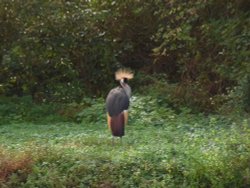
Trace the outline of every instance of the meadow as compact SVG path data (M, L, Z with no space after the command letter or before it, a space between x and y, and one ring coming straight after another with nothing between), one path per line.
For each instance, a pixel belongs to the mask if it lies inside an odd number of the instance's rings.
M110 132L107 128L103 106L103 100L98 100L89 107L78 113L75 121L51 121L51 117L37 122L24 120L18 114L16 119L5 121L0 126L0 187L59 187L139 187L242 187L250 187L250 134L249 119L244 117L233 119L216 115L193 114L187 109L183 109L178 113L170 108L162 107L157 104L157 100L149 97L138 97L133 98L129 123L126 128L126 134L122 141L118 137L113 145ZM39 108L41 113L45 107Z

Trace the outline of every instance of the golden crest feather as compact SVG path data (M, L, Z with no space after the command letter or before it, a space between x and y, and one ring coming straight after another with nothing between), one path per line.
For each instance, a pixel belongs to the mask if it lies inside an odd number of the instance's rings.
M128 69L122 68L124 69L119 69L119 70L115 72L115 78L116 80L120 80L124 78L131 79L132 79L134 75L132 71L129 69Z

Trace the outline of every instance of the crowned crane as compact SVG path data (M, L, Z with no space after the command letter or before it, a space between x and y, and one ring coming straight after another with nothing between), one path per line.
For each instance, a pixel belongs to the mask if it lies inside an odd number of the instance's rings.
M118 137L122 138L123 135L124 137L125 131L124 133L124 128L128 121L128 110L130 101L131 93L131 89L129 85L128 84L128 80L132 79L133 78L133 74L130 70L126 69L120 69L115 73L115 77L118 82L119 80L119 86L115 88L112 89L109 93L106 99L107 120L108 126L112 133L113 137L113 143L114 141L114 137Z

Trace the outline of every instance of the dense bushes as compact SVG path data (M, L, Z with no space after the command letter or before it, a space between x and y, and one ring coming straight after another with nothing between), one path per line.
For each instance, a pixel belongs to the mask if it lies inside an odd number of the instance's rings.
M157 39L161 44L159 47L154 49L155 60L158 65L158 70L168 75L171 82L178 82L177 93L178 98L186 98L186 104L193 107L209 110L213 110L217 108L226 101L223 95L227 95L230 90L237 85L241 85L241 83L249 73L249 53L248 51L249 43L245 36L250 36L247 27L249 27L249 13L247 13L236 6L239 2L233 1L200 1L195 2L191 1L187 2L176 1L173 3L169 3L167 7L171 10L160 14L164 16L165 21L161 26L158 32ZM237 92L242 94L242 90ZM236 90L243 88L239 87Z
M51 103L47 102L39 103L34 103L31 96L24 97L10 97L12 98L4 97L0 97L0 125L4 124L13 123L29 122L38 123L42 123L51 122L49 123L57 122L61 122L63 121L80 123L83 121L88 122L99 121L103 123L105 122L106 115L104 101L102 98L95 99L89 98L84 98L78 103Z
M0 97L0 125L3 124L7 124L11 122L13 123L24 122L53 122L70 120L70 117L62 114L61 115L60 110L64 108L67 105L52 103L54 104L49 103L45 103L39 104L33 103L32 98L30 97L21 97L23 98L15 97L10 98L4 97Z
M24 2L20 0L10 1L2 0L0 7L0 81L0 93L9 96L31 95L35 101L41 101L45 99L51 101L81 101L82 96L105 95L113 83L113 71L122 66L130 67L139 75L149 75L161 73L169 84L176 84L172 96L177 103L187 105L195 109L206 111L215 111L227 102L229 98L223 96L233 92L244 103L245 109L249 109L249 94L247 76L250 72L249 61L249 8L249 1L245 0L238 1L234 0L226 1L205 0L193 1L172 1L166 2L158 0L136 1L131 0L119 2L109 0L105 1L97 0L92 1L78 0L73 2L69 1L57 1L47 0L42 2L34 1ZM144 76L137 80L134 88L138 89L145 84Z
M30 94L38 101L40 97L58 100L73 100L78 99L85 94L90 94L99 95L103 93L109 88L113 81L113 73L119 66L132 66L140 61L137 57L136 59L133 54L143 58L146 52L150 52L152 45L146 48L144 43L148 43L150 36L154 31L153 29L144 27L149 20L153 11L150 3L144 4L145 10L140 8L143 2L126 2L120 4L113 2L92 1L92 3L80 1L70 2L57 2L53 1L37 2L27 2L17 1L13 2L5 1L0 8L2 13L1 17L2 23L1 28L4 28L5 32L1 33L1 65L4 69L1 70L1 80L3 80L1 87L2 93L9 95L17 95ZM131 59L135 59L136 63L131 62ZM141 61L139 69L144 64ZM139 38L138 34L143 34ZM142 51L140 54L136 51Z

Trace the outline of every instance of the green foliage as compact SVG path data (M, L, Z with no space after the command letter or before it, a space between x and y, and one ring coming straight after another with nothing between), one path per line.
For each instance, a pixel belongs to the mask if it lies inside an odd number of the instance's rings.
M178 1L166 3L169 11L160 8L161 23L155 38L159 45L153 51L155 58L155 68L158 72L162 72L168 75L168 79L170 83L174 83L178 82L179 94L176 98L181 104L184 96L187 105L200 110L207 111L213 111L219 108L226 101L223 95L227 95L229 90L233 89L234 86L241 85L242 82L249 73L249 39L249 32L247 28L249 27L249 11L243 11L242 5L247 3L247 1L205 1L201 0L195 1L184 2ZM238 91L242 95L245 89ZM243 84L241 88L246 88Z
M108 90L113 82L113 73L118 67L126 65L127 66L140 63L140 68L143 64L140 59L134 57L142 57L142 54L146 54L140 49L145 47L144 43L150 41L150 36L156 29L156 25L151 25L149 28L145 27L146 22L154 23L152 15L154 9L149 2L145 3L141 1L117 3L110 1L103 2L101 1L78 1L55 2L47 1L40 2L34 1L29 2L15 1L16 2L5 1L0 5L1 15L1 28L6 32L1 32L0 38L1 42L1 63L1 77L0 90L3 94L21 96L25 94L32 95L34 101L40 101L44 99L51 101L61 101L66 102L79 101L86 94L101 95ZM153 45L146 47L145 50L150 51ZM137 37L138 32L142 37Z
M104 104L105 106L104 100L101 98L94 99L88 98L83 98L80 103L51 103L45 102L37 104L33 102L31 96L21 97L22 98L16 97L0 97L0 117L1 119L0 124L14 123L29 122L43 123L50 122L60 122L64 121L81 123L82 121L87 122L95 122L104 123L105 117L106 118Z
M88 122L86 123L95 122L99 122L100 124L104 124L106 116L105 113L105 104L103 99L92 99L92 100L88 98L84 98L82 102L89 105L89 106L83 109L77 113L75 115L75 120L80 123L83 122Z
M25 97L20 98L16 97L15 98L1 97L0 100L0 125L3 124L11 123L26 122L51 122L64 121L68 120L68 116L63 116L59 114L60 109L64 107L64 105L60 104L60 105L55 103L51 104L51 103L36 104L33 102L31 97L27 96Z
M236 122L225 117L212 115L192 114L188 108L183 109L178 114L169 108L163 106L162 101L151 97L138 96L132 98L129 123L126 128L126 135L123 139L123 145L119 140L115 140L115 145L112 145L110 133L104 120L98 119L96 111L102 109L103 99L97 99L93 101L87 98L83 99L82 103L88 107L83 110L80 124L70 123L46 123L41 126L33 123L25 123L5 124L0 126L0 177L3 172L8 172L0 182L1 187L122 187L248 187L250 183L249 179L250 145L250 135L249 118L240 119Z

